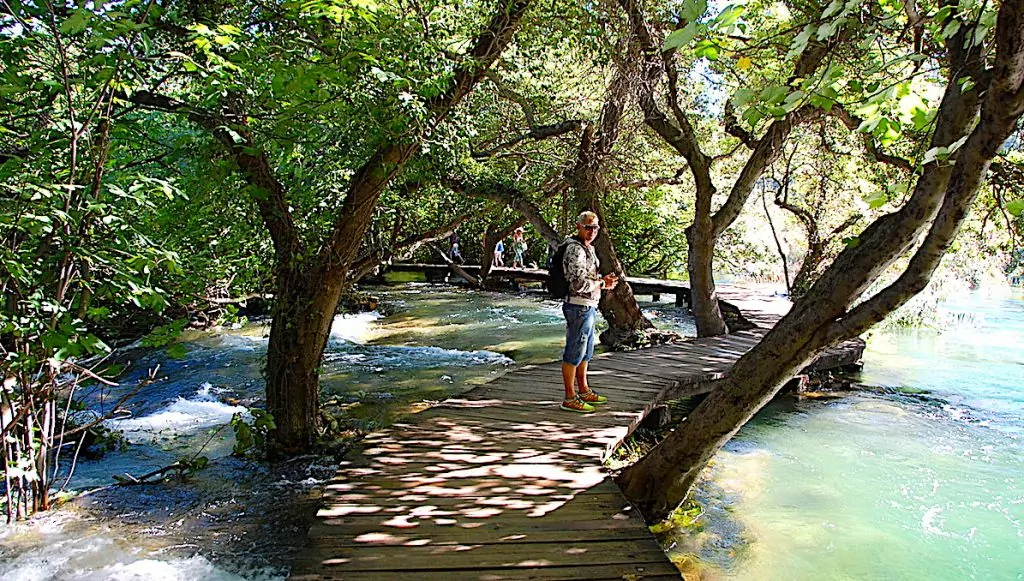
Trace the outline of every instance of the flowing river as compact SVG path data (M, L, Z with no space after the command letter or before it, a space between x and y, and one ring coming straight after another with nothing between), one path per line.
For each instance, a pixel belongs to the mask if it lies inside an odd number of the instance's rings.
M669 552L678 559L693 554L702 564L701 579L1024 579L1024 301L1020 293L1001 300L972 295L944 308L954 325L942 332L880 331L871 337L860 382L889 389L826 401L780 400L764 410L718 456L697 494L707 510L695 526L668 536ZM67 488L81 490L110 485L114 474L143 475L184 457L207 456L211 465L180 482L102 489L30 522L0 527L0 576L4 581L56 579L281 580L317 505L318 486L333 474L337 459L306 458L270 467L230 457L233 435L225 423L262 397L261 361L266 348L266 327L251 325L239 330L188 335L186 357L174 360L162 350L137 351L120 387L82 396L95 411L110 405L159 365L158 376L127 404L132 416L107 422L110 428L122 431L131 445L93 460L79 459ZM324 364L324 391L349 413L351 424L365 430L388 424L394 417L492 379L519 364L553 360L560 352L564 328L558 303L533 297L477 292L442 286L412 283L378 290L390 315L366 314L337 318ZM643 304L659 326L693 335L692 320L665 302Z

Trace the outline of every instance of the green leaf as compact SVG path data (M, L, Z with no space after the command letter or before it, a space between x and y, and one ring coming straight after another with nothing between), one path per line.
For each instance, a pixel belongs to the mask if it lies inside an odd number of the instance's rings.
M1006 204L1006 210L1012 215L1016 217L1020 217L1024 211L1024 200L1015 200Z
M689 44L697 34L698 26L697 22L691 22L686 27L674 31L665 38L662 49L664 51L680 48Z
M953 36L958 32L961 25L959 21L954 19L949 21L943 29L941 34L942 38L949 38Z
M796 104L803 99L807 94L803 91L798 90L788 94L785 98L783 102L787 105L792 105Z
M74 12L71 16L60 25L60 30L63 34L70 35L77 34L84 31L87 27L92 14L88 10L80 9Z
M708 6L707 0L685 0L682 7L680 14L682 18L692 23L700 19L707 10Z
M843 8L845 3L844 0L833 0L826 8L822 14L822 18L829 18L834 15L839 13Z
M874 134L879 140L882 145L887 146L896 142L902 135L899 124L888 119L882 118L879 122L875 129Z
M710 40L705 40L698 43L694 50L696 57L704 57L711 61L717 61L719 57L719 46Z
M747 122L750 127L754 128L765 116L763 112L756 107L748 107L741 116Z
M725 28L734 25L738 20L745 10L745 5L730 5L715 18L713 22L716 28Z
M739 89L734 93L732 98L733 102L736 107L743 107L755 100L756 96L756 92L753 89Z
M802 30L800 34L795 37L791 45L791 49L787 57L799 55L805 50L812 36L816 30L816 26L809 24Z
M93 353L105 353L110 351L110 347L97 337L91 334L85 334L79 338L79 342L85 347L88 352Z
M885 191L877 191L865 197L864 200L871 209L877 209L888 203L888 197Z
M764 88L759 95L761 101L770 105L776 105L783 102L783 100L788 96L788 88L781 85L777 85Z
M189 350L185 345L180 343L177 343L170 346L166 349L167 356L171 358L176 360L180 360L185 358L189 352Z

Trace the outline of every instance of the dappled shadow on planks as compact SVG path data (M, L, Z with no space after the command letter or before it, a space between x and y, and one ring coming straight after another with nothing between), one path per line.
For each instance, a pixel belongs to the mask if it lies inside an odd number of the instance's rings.
M490 402L465 400L448 407L428 410L411 421L367 438L360 456L340 469L337 477L326 487L323 507L310 534L311 543L293 566L292 579L446 578L451 579L621 579L627 575L679 577L643 524L602 469L601 457L609 441L619 440L624 427L577 422L581 417L562 413L559 419L505 420L474 416Z

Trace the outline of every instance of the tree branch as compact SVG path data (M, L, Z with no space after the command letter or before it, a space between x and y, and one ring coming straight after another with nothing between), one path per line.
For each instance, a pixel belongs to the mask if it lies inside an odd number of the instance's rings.
M353 176L340 212L334 222L330 238L322 247L317 261L327 272L347 271L358 249L358 243L370 221L375 204L384 188L420 148L421 138L415 135L407 135L380 147ZM497 3L497 10L487 26L478 36L451 81L447 90L426 102L426 108L432 115L434 125L441 123L481 79L511 41L514 30L529 6L531 0L516 0L509 2L502 0Z
M252 196L273 241L279 264L287 264L302 251L302 245L286 197L285 187L276 177L266 154L254 144L243 115L237 111L221 114L195 107L161 94L147 91L138 91L131 94L121 94L122 99L148 109L184 115L192 122L209 131L214 138L228 149L250 184L258 188L259 194Z
M558 123L549 125L531 126L529 131L517 137L489 149L482 151L472 151L471 156L475 159L482 159L492 157L501 151L510 148L527 139L532 139L536 141L555 137L572 132L577 131L582 127L582 123L578 120L569 120Z
M471 185L456 177L450 176L444 176L440 179L444 185L453 191L476 197L492 200L507 206L522 215L545 238L550 248L555 248L562 242L563 238L545 219L540 208L527 197L524 193L505 184L494 182L475 182ZM549 199L564 190L564 185L560 184L545 193L542 199Z
M907 160L898 156L887 154L879 150L875 144L872 135L865 133L861 133L861 137L867 152L877 161L910 172L914 171L914 164ZM851 132L856 132L863 122L863 120L853 115L841 105L836 102L830 112L831 115L842 122Z

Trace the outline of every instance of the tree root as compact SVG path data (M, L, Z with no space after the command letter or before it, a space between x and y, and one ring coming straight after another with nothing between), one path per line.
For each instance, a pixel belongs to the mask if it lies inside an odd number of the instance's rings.
M613 333L610 329L601 333L600 338L601 343L617 351L631 350L665 344L683 342L687 338L675 331L668 331L651 328L644 330L637 330L627 333Z

